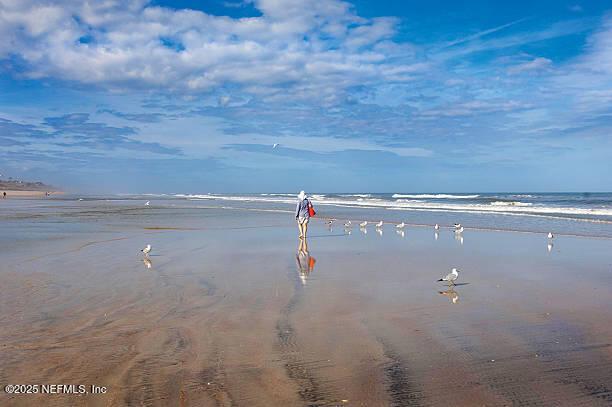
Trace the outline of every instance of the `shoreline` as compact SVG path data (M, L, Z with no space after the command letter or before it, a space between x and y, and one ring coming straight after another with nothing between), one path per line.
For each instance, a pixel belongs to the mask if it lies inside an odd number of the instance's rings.
M64 193L61 191L51 191L29 190L10 190L0 190L0 194L1 196L2 192L6 192L6 199L15 198L15 197L20 198L27 198L38 197L42 198L55 195L61 195ZM48 193L50 195L45 195ZM2 197L0 196L0 200Z

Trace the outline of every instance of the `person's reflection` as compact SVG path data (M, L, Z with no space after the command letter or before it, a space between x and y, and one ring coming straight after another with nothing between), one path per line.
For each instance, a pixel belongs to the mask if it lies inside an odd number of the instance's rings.
M454 288L450 288L444 291L439 291L439 294L447 296L451 301L454 305L455 304L459 301L459 296L457 292L456 292Z
M296 256L296 260L298 269L298 273L301 281L303 285L306 285L307 277L313 272L316 259L312 257L308 249L308 244L306 238L300 239L298 249Z
M148 257L144 257L146 258L143 258L143 262L146 269L151 269L152 267L152 262Z

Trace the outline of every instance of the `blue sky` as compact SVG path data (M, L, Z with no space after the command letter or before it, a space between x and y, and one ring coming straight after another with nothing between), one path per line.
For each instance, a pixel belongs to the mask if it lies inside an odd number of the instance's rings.
M607 1L515 1L511 2L279 0L146 0L85 2L74 0L0 0L0 174L44 181L72 190L91 192L229 192L316 191L425 192L508 191L612 191L612 7Z

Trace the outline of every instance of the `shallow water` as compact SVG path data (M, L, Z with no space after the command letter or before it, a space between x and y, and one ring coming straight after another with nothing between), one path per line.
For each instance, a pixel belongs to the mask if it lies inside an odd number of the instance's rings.
M297 231L288 213L174 206L142 206L142 202L70 201L16 201L1 210L0 329L0 378L2 383L69 383L108 386L107 395L0 395L0 405L245 405L249 406L294 405L610 405L612 401L612 274L611 239L558 235L550 247L542 234L465 230L462 240L447 228L435 235L430 227L407 227L402 236L389 224L381 231L326 227L321 220L312 220L307 250L298 251ZM458 284L454 289L435 281L454 267L461 269ZM154 247L147 263L139 251L148 242Z

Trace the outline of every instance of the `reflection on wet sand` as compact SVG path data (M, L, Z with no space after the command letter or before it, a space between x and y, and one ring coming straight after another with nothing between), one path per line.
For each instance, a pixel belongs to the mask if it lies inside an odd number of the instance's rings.
M439 291L439 294L446 296L450 299L453 304L456 304L459 300L459 296L455 289L454 288L450 288L444 291Z
M150 269L152 268L152 262L149 257L145 257L142 259L144 266L145 264L145 268Z
M300 239L296 256L296 261L298 269L298 273L301 283L306 286L307 279L314 270L316 259L309 253L307 239Z

